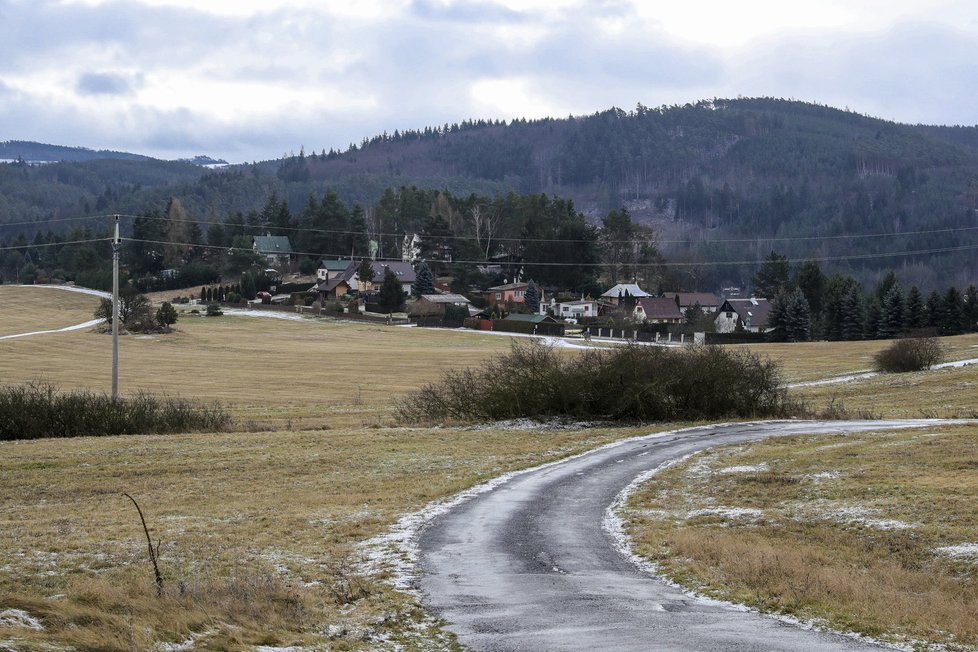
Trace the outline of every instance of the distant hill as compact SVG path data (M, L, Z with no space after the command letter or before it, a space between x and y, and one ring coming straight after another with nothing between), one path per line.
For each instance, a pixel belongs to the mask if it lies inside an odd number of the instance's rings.
M610 210L624 206L635 220L653 225L660 234L660 249L673 261L689 263L690 285L742 284L750 274L751 264L716 266L715 262L763 260L772 249L796 259L816 257L825 267L867 278L893 267L903 279L929 287L952 281L964 286L978 276L978 128L899 124L821 105L770 98L748 98L651 108L640 105L630 111L614 108L587 116L502 123L481 120L374 136L342 152L320 150L278 160L209 171L188 162L164 162L127 154L99 161L92 150L19 143L0 144L0 158L68 162L34 167L24 164L0 165L0 239L16 235L2 222L35 222L25 234L59 226L52 219L109 211L134 212L163 208L170 196L178 197L189 214L204 222L238 212L260 211L273 192L296 213L302 210L310 194L320 196L331 187L345 203L359 202L369 210L389 187L413 186L449 191L454 196L538 193L568 197L595 224ZM420 224L400 222L398 229L422 228ZM914 256L894 256L909 251L928 251Z
M38 143L27 141L7 141L0 143L0 160L13 161L24 161L30 163L49 163L65 161L89 161L103 159L140 160L149 160L150 157L132 153L103 150L93 150L81 147L71 147Z

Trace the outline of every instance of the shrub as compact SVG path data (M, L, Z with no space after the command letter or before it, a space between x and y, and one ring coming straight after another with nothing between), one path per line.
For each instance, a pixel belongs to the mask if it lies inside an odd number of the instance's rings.
M929 369L943 360L945 355L945 349L938 339L929 337L922 338L910 338L897 340L888 347L874 355L874 367L877 371L887 373L897 373L919 371Z
M219 305L215 304L209 304L206 309L206 316L210 317L219 316L224 314Z
M131 434L161 434L181 432L227 430L231 424L230 414L218 404L208 405L200 402L161 396L141 392L132 397L113 400L107 395L88 392L60 392L51 385L32 383L18 386L0 386L0 440L34 439L52 437L96 436Z
M397 407L400 417L413 422L438 420L485 421L518 418L546 418L561 417L636 422L709 419L732 417L788 416L794 409L781 382L779 366L746 350L733 351L716 346L703 346L680 349L635 345L586 351L572 358L562 356L551 347L535 342L514 342L510 353L493 360L483 367L447 371L438 384L428 384L401 401Z
M170 326L177 322L178 316L176 311L170 302L163 302L157 311L155 317L157 322L162 329L168 330Z

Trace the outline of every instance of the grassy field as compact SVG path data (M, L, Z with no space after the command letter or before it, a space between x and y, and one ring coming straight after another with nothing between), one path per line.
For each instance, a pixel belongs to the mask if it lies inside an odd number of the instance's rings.
M978 643L978 521L978 425L959 425L912 431L862 433L848 437L794 437L708 451L660 473L631 496L624 513L637 552L657 562L667 576L705 594L892 641L942 644L951 649L973 649Z
M10 335L63 328L91 320L99 301L97 297L80 293L61 290L54 288L22 288L6 286L0 286L0 337Z
M144 650L161 641L183 642L196 632L198 644L209 649L236 649L248 645L330 645L335 649L378 649L385 639L429 635L421 613L408 597L357 571L355 544L383 531L398 515L507 471L581 451L642 430L533 431L369 428L319 431L96 438L0 443L0 611L16 607L42 620L45 631L15 631L22 641L44 642L86 650ZM157 599L146 544L135 508L120 492L133 494L146 514L154 542L161 540L160 561L167 594ZM0 647L14 632L0 626Z
M368 649L443 637L412 599L357 569L356 544L383 531L403 513L507 471L553 459L654 428L593 428L581 430L470 430L455 428L403 429L395 426L392 407L395 399L452 366L478 365L510 346L508 337L317 320L296 321L232 316L208 318L182 314L175 333L120 338L120 386L124 394L142 389L225 403L246 432L214 434L0 442L0 611L19 608L42 620L44 631L0 626L0 650L12 640L22 649L149 649L156 642L196 641L200 646L236 649L250 645L328 645L337 649ZM65 389L109 390L111 338L93 329L0 341L0 377L4 382L49 381ZM978 367L795 390L809 401L896 415L970 405ZM0 335L62 327L90 320L97 298L49 289L0 286ZM797 382L863 370L883 342L759 346L757 350L782 360L787 380ZM155 541L159 539L166 595L157 599L138 514L121 492L131 493L144 509ZM957 358L977 357L978 336L947 339Z

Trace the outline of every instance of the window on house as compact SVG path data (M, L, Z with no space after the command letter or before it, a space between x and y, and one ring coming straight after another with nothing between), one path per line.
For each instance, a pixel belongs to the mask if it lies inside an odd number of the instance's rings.
M730 318L734 317L733 316L732 312L726 312L726 318L730 319Z
M502 293L500 292L496 292L495 295L496 300L501 300L502 298Z

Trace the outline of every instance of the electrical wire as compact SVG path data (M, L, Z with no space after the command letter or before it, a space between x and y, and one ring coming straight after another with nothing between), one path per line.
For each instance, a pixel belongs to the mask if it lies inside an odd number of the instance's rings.
M978 226L969 226L898 232L884 232L856 234L739 238L690 238L661 240L651 237L646 240L655 244L685 244L693 242L709 244L768 242L790 242L844 240L958 233L968 231L978 231ZM215 222L217 225L269 231L297 233L305 232L340 235L368 235L375 238L384 237L404 238L407 233L379 232L372 233L359 231L291 226L287 227L251 224L243 222ZM574 243L590 242L594 240L581 239L504 237L492 236L491 240L497 242L543 242ZM201 224L197 220L145 215L141 216L120 214L120 217L145 219L149 220ZM476 236L460 235L439 235L438 239L449 240L474 240ZM606 244L631 244L636 240L601 240Z
M978 250L978 244L949 247L893 252L798 258L787 259L788 263L795 264L809 261L822 262L834 262L936 254L963 251ZM450 264L483 265L507 264L526 266L569 267L610 267L609 263L525 261L510 263L495 263L491 261L465 260L439 261L432 260L431 262L444 262ZM760 265L768 261L767 259L753 260L682 262L632 263L633 267L701 267L743 265ZM216 250L232 251L238 248L180 242L126 238L122 238L123 241ZM346 259L349 254L326 254L319 252L294 252L290 255L301 256L312 256L318 258L334 258L340 260ZM400 259L379 259L374 262L401 262Z

